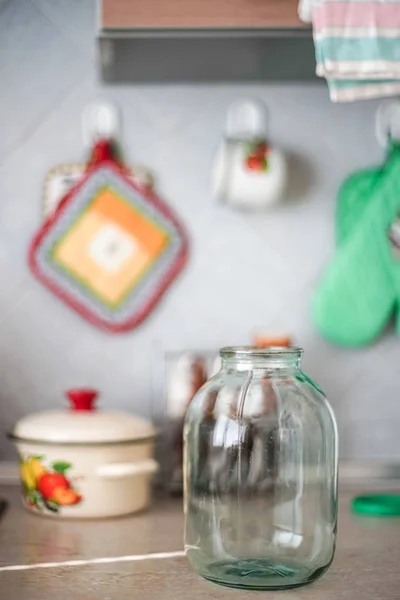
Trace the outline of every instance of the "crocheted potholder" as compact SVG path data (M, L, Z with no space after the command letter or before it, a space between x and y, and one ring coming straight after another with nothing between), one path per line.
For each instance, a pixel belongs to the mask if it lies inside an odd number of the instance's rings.
M114 157L110 145L106 142L99 142L95 148L92 160L84 176L63 199L54 213L49 217L33 239L29 253L29 264L36 277L60 298L90 322L111 332L123 332L134 328L145 319L182 269L187 259L188 243L185 231L172 211L152 192L139 187L133 183L127 171Z

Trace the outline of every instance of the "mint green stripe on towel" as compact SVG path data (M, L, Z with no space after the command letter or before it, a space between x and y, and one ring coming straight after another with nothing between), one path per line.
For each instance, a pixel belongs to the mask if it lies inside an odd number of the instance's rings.
M345 89L352 88L363 87L367 85L381 85L395 83L400 83L400 80L388 79L378 80L374 79L356 80L345 80L329 79L328 82L330 88L339 89Z
M326 39L315 42L317 59L323 62L327 60L345 62L350 62L382 60L400 62L400 31L399 38L394 39L382 38L359 38L355 39L341 38L326 38Z

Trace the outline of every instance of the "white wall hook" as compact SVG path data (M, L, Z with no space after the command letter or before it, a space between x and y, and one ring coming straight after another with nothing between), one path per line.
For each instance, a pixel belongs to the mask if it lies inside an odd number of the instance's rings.
M268 113L264 104L260 101L256 99L243 99L235 102L229 106L227 114L225 133L227 138L236 139L257 138L266 139L268 131Z
M119 139L121 134L121 119L119 110L117 106L110 102L101 100L90 104L84 109L82 116L82 130L83 140L86 146L92 146L98 139Z
M400 99L392 99L382 102L379 106L376 115L376 133L379 144L383 147L386 148L390 139L400 140Z

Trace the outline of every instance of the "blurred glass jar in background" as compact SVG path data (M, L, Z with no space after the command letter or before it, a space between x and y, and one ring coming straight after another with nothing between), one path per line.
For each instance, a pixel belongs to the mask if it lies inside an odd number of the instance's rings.
M194 397L187 412L184 431L185 449L185 548L188 559L196 571L206 579L228 586L250 589L281 589L299 586L315 580L327 570L334 556L337 515L337 429L332 411L322 391L300 369L301 350L297 348L275 348L234 347L221 349L222 368Z
M183 430L186 411L193 397L207 380L207 368L205 360L201 355L185 353L179 359L172 370L168 381L167 392L167 403L168 427L166 435L169 448L168 457L168 476L167 487L172 495L182 495L183 490Z

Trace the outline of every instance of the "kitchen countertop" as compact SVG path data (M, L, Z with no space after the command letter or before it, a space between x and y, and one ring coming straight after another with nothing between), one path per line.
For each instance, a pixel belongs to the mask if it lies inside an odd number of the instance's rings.
M284 592L245 592L217 586L203 580L192 571L185 558L178 553L182 551L183 519L181 501L169 499L155 502L150 512L132 517L97 521L57 521L32 515L23 509L19 501L18 489L12 486L0 486L0 497L8 501L8 507L0 520L0 598L7 600L129 600L137 598L143 600L188 600L196 600L205 597L224 600L230 598L241 600L268 594L268 600L286 599L291 600L394 600L399 597L400 581L400 518L375 519L358 517L349 512L350 497L361 491L342 490L339 501L339 526L337 552L333 565L326 575L314 584ZM83 564L73 566L59 565L24 568L26 565L83 560ZM102 564L89 562L101 558L109 558L112 562ZM4 570L13 565L23 566L20 570ZM141 555L138 560L131 555Z

